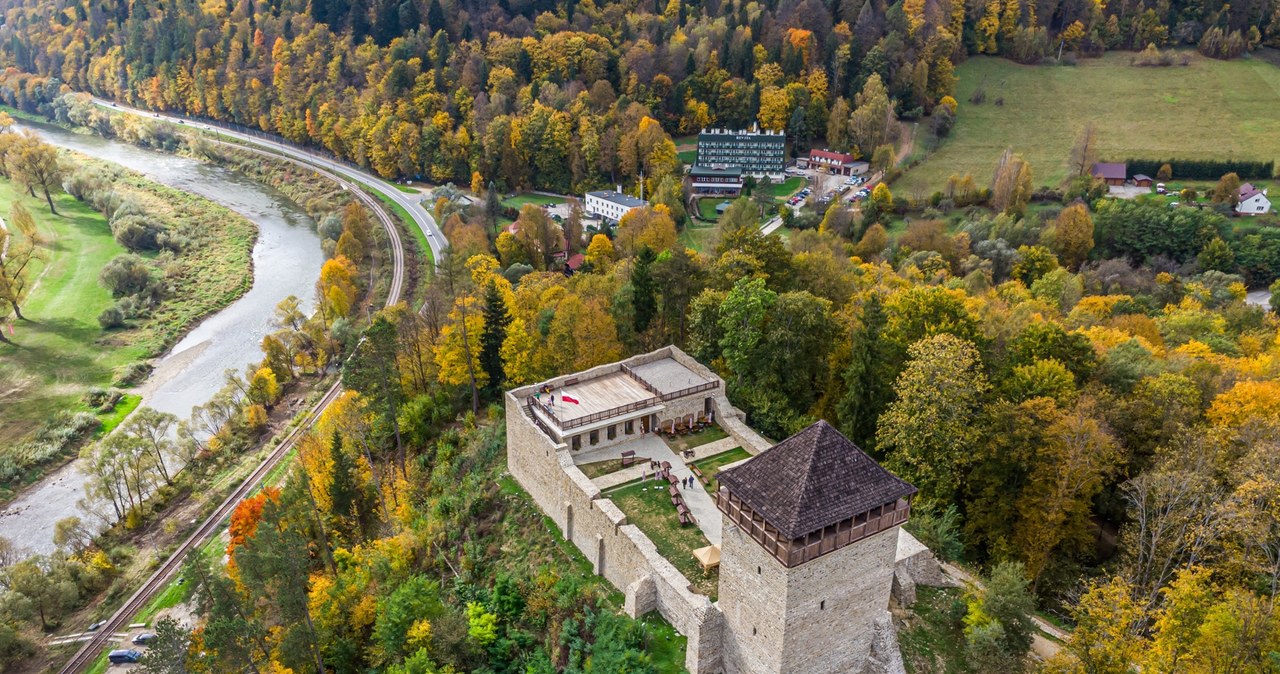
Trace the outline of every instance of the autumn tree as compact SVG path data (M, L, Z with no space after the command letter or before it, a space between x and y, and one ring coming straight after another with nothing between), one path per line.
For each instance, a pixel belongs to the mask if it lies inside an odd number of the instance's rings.
M847 152L851 149L852 139L850 124L851 118L851 111L847 100L842 96L837 97L830 111L826 132L826 140L831 149L838 152Z
M1096 126L1091 122L1087 122L1080 130L1070 151L1068 164L1072 177L1081 177L1091 175L1092 168L1098 160L1098 134Z
M531 255L536 268L543 270L554 269L553 261L555 254L564 250L564 241L562 227L549 218L543 207L534 204L527 204L522 207L518 220L514 223L517 240Z
M1049 246L1062 264L1072 270L1078 270L1094 246L1094 225L1087 207L1082 203L1074 203L1064 209L1057 217L1051 230L1046 230Z
M1146 613L1133 599L1130 586L1120 578L1116 577L1108 580L1095 582L1076 604L1072 611L1076 626L1060 651L1047 663L1046 671L1058 674L1129 674L1144 645L1138 631Z
M662 205L633 209L624 215L618 225L615 244L625 256L632 256L646 247L656 253L668 250L676 244L676 227L666 207Z
M12 156L7 158L18 181L27 186L29 192L34 196L36 187L40 188L52 214L57 214L51 195L51 190L61 184L62 173L57 150L31 132L26 132Z
M405 470L406 455L400 432L399 411L404 398L398 359L398 334L396 328L384 314L379 312L365 331L353 352L343 365L342 378L345 387L358 391L371 401L371 406L381 414L383 423L389 425L394 438L397 454L397 465L403 474Z
M942 334L916 342L907 350L911 360L893 385L898 397L879 418L875 442L893 470L920 488L924 498L935 503L952 503L977 438L977 432L971 421L981 404L988 385L979 354L971 343L949 334Z
M878 147L894 140L897 123L888 92L877 72L869 77L855 98L855 105L849 121L849 135L853 145L864 155Z
M31 272L33 264L47 257L39 248L40 238L34 220L29 212L19 201L13 201L8 226L12 229L0 229L0 251L4 251L3 259L0 259L0 300L9 303L16 318L26 320L20 309L31 289ZM14 229L19 235L14 235Z
M1216 204L1225 204L1233 208L1238 202L1241 183L1239 176L1233 172L1222 176L1216 184L1212 196L1212 201Z
M1006 149L998 161L994 174L992 185L991 205L995 210L1012 215L1022 214L1030 200L1032 192L1032 175L1030 165L1019 155L1013 154L1011 149Z

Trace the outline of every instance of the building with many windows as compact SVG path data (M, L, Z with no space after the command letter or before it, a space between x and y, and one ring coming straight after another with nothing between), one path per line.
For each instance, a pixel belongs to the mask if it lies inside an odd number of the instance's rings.
M739 168L742 173L756 176L783 174L785 167L785 134L781 132L712 129L703 131L698 135L697 166L715 168Z
M623 193L619 190L615 191L604 190L600 191L588 192L585 196L584 210L588 216L602 218L616 222L633 209L641 208L648 205L647 201Z
M697 165L691 168L688 174L691 182L692 192L696 194L735 196L740 193L744 185L742 168L714 168Z

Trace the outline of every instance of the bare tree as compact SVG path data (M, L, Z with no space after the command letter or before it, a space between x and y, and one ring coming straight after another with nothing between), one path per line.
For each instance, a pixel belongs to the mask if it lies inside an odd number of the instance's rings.
M154 462L166 484L172 485L172 479L166 464L166 456L174 452L173 430L178 421L177 416L147 407L142 407L133 412L125 423L121 431L137 438L142 442Z
M1150 609L1158 602L1160 589L1166 586L1180 570L1203 561L1220 536L1223 528L1220 524L1227 512L1224 504L1226 493L1208 474L1194 469L1180 469L1167 467L1148 471L1122 485L1123 496L1127 504L1130 522L1124 533L1125 575Z
M1069 167L1072 178L1089 175L1093 166L1098 160L1098 150L1097 146L1099 141L1096 126L1090 121L1081 130L1070 152L1069 161Z

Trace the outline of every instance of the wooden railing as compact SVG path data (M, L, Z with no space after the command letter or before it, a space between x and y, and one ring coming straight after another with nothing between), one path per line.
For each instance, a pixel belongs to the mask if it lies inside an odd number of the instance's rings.
M716 494L715 502L718 508L747 535L754 539L772 556L787 567L793 567L871 536L907 521L910 510L910 502L905 498L826 527L822 531L788 541L758 514L723 487ZM893 511L884 509L893 506Z
M535 406L550 417L562 431L580 427L592 423L656 405L661 401L657 396L598 412L584 417L568 420L563 420L558 417L549 405L545 405L533 397L526 398L529 406ZM535 419L541 427L541 421L537 420L535 415ZM543 431L551 433L544 427Z
M719 381L715 380L696 385L670 393L663 393L628 366L623 364L620 369L626 374L636 381L644 388L651 393L659 397L660 400L664 402L694 394L704 391L715 389L719 387Z
M719 381L710 381L671 393L660 395L660 399L664 402L709 390L717 389L719 385Z
M599 412L583 417L566 421L558 421L561 428L566 430L583 426L601 420L617 416L656 405L660 402L656 396Z

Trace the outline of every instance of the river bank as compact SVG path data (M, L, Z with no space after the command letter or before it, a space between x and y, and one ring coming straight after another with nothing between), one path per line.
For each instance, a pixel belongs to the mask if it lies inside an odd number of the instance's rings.
M261 359L260 339L272 330L275 305L290 294L301 298L303 311L311 312L314 285L324 258L314 223L300 208L279 192L231 171L188 158L155 152L94 136L78 135L57 127L22 122L52 144L125 167L167 187L204 198L246 218L256 226L260 235L251 250L252 280L247 291L229 306L195 325L157 361L155 373L140 389L144 405L187 418L192 407L205 403L221 386L225 369L239 370ZM23 492L0 513L0 537L8 538L18 547L34 553L51 551L53 524L69 515L85 516L76 505L82 497L85 479L74 460ZM104 522L93 522L99 529Z

